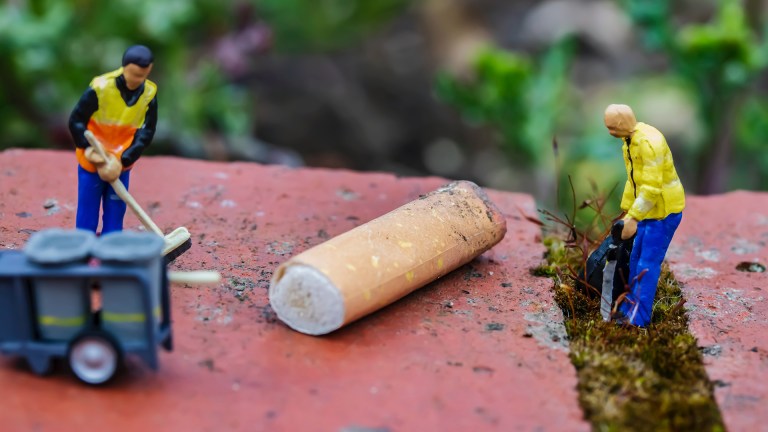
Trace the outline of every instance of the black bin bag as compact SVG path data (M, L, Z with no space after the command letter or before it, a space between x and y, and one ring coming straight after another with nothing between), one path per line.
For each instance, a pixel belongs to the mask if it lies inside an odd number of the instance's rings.
M629 262L634 240L634 236L626 240L620 239L624 224L620 219L613 226L611 232L596 250L591 253L587 260L586 267L582 272L579 287L590 296L601 295L601 315L604 321L610 321L611 313L617 298L627 290L629 285Z

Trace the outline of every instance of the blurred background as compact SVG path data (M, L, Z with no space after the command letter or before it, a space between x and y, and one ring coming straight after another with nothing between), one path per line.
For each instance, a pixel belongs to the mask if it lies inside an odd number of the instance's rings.
M603 124L603 110L608 103L628 103L640 119L665 133L687 192L707 195L735 189L765 190L768 186L768 76L768 1L764 0L266 0L5 0L0 9L0 147L73 148L67 127L69 113L93 76L118 68L124 48L137 42L153 48L156 59L151 79L159 84L159 128L149 154L167 154L221 161L248 160L264 163L393 172L399 175L431 175L473 180L486 187L533 193L545 208L571 204L571 179L579 202L596 191L606 193L619 184L610 201L616 208L626 176L619 140L608 136Z

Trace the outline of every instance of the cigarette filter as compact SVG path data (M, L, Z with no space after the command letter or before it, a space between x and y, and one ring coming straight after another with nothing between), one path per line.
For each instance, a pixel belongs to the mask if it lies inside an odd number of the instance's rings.
M270 302L278 317L294 330L313 335L326 334L381 308L463 265L497 244L506 234L506 223L504 217L479 186L467 181L459 180L295 256L278 267L272 279L269 291Z

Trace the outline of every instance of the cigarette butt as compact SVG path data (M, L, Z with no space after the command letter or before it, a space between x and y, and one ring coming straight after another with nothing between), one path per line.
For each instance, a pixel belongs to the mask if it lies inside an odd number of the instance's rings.
M269 291L270 302L278 317L294 330L312 335L322 335L338 329L393 302L470 261L498 243L506 234L506 222L502 214L477 184L466 181L452 183L393 211L314 247L290 259L278 267L272 279Z

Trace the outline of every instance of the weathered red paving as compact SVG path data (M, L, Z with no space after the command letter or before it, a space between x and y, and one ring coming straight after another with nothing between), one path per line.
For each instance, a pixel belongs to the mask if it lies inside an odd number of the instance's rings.
M439 178L397 178L391 175L263 166L245 163L228 164L148 157L141 160L131 179L131 191L165 232L185 225L193 235L194 247L173 264L175 269L218 269L227 282L213 287L173 286L172 293L176 350L161 354L161 370L154 374L136 360L129 363L126 373L107 389L93 389L80 385L61 367L52 377L36 377L20 361L0 357L0 429L7 431L153 430L162 431L482 431L588 431L577 402L576 377L564 347L561 314L552 301L550 279L532 277L527 270L538 263L543 251L536 226L519 219L520 210L534 215L534 201L527 195L491 191L491 197L507 216L509 231L504 241L476 261L371 316L326 337L311 337L292 331L277 320L267 303L267 289L272 270L289 256L380 215L446 183ZM70 152L12 150L0 154L0 248L22 247L31 232L48 227L73 227L76 202L75 158ZM126 226L134 230L140 224L130 215Z
M667 256L676 278L683 283L683 290L686 296L692 331L697 338L710 379L716 383L715 395L729 431L751 431L766 430L768 423L768 322L768 273L754 273L737 271L737 264L744 262L755 262L768 266L768 194L740 191L712 197L688 197L682 222Z

